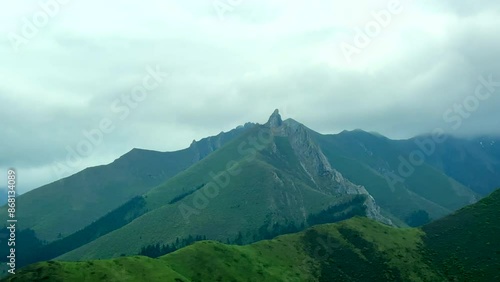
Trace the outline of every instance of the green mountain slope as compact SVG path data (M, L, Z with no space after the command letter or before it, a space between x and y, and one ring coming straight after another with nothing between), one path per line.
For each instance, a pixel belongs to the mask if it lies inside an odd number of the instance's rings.
M128 281L132 282L139 281L160 281L171 282L190 281L167 266L162 261L145 257L128 257L111 260L104 260L72 263L70 262L58 262L52 261L39 263L35 265L26 267L24 271L11 277L6 281L52 281L56 282L77 281Z
M53 281L76 281L71 278L77 278L81 281L101 281L104 277L109 281L135 281L139 279L146 281L326 281L498 281L500 262L498 238L500 222L500 189L486 198L449 216L420 228L394 228L366 218L357 217L335 224L318 225L299 233L280 236L272 240L263 241L245 246L232 246L210 241L202 241L157 259L141 257L120 258L111 260L80 262L43 262L25 268L14 276L8 277L5 281L40 281L47 278Z
M391 140L384 137L359 130L354 131L345 131L336 135L326 135L314 134L314 137L333 166L350 180L365 187L383 209L396 216L403 221L407 221L411 214L421 210L427 212L431 218L439 218L459 208L472 203L478 199L479 195L436 168L425 162L419 165L410 164L408 176L399 174L399 169L402 163L401 158L408 160L412 146L403 149L400 141Z
M37 239L35 233L29 228L16 233L16 253L17 253L16 266L21 267L36 262L52 259L88 243L106 234L122 227L143 214L147 211L144 198L140 196L136 196L118 208L112 211L86 227L68 236L46 244ZM0 251L0 257L7 257L10 253L10 248L2 248ZM7 238L10 232L6 228L0 230L0 236Z
M451 281L455 279L471 281L475 280L488 281L500 281L500 190L496 190L492 194L473 205L464 208L451 215L433 222L422 227L423 231L427 234L424 239L424 243L430 251L428 254L429 259L441 269Z
M435 144L435 151L427 157L427 162L451 177L462 183L473 190L482 195L486 195L492 192L495 188L500 186L500 138L496 137L481 137L470 139L461 139L447 135L447 139L444 142ZM420 148L416 145L419 141L421 145L425 140L429 140L429 136L420 136L402 142L404 145L404 149L408 152Z
M189 148L174 152L160 152L138 149L134 149L108 165L88 168L71 176L33 190L22 195L17 198L18 209L17 214L19 224L18 229L24 229L29 228L35 231L38 238L49 242L69 235L83 228L134 197L139 196L183 170L242 133L246 129L242 127L216 136L203 139L198 142L193 142ZM0 208L0 214L6 214L6 206Z

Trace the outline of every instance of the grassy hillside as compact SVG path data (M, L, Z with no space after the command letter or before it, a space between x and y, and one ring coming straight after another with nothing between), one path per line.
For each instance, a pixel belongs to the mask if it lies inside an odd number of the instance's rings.
M67 236L85 227L135 197L143 194L180 172L245 131L245 128L238 128L229 132L206 138L192 144L189 148L174 152L160 152L138 149L134 149L110 164L88 168L80 172L68 177L25 193L17 198L17 216L19 224L18 229L31 229L35 232L38 239L50 242ZM2 206L0 210L0 214L6 214L6 207Z
M449 216L426 225L422 228L425 233L424 242L429 250L428 257L433 263L439 266L450 280L468 280L470 281L481 278L482 281L500 281L500 190L497 190L476 204L464 208Z
M476 193L446 175L441 171L426 163L419 166L414 166L414 172L408 177L391 187L386 178L386 173L397 171L400 163L399 156L407 158L410 152L402 149L398 141L391 140L384 137L358 130L349 132L345 131L336 135L324 135L314 134L315 138L334 167L353 182L365 186L381 207L405 222L412 213L422 210L428 213L431 218L439 218L475 201L479 197Z
M81 262L45 262L28 267L15 277L35 281L48 277L54 277L68 282L73 278L86 278L82 281L98 281L106 275L107 281L132 281L138 277L146 281L368 281L389 281L393 280L418 281L439 281L441 277L429 266L424 262L418 249L423 233L417 229L398 229L389 227L365 218L353 218L338 224L329 224L317 226L296 234L281 236L269 241L262 241L248 246L233 246L211 241L202 241L160 258L152 260L144 257L121 258L112 260ZM164 275L161 279L157 275Z
M394 228L363 217L356 217L337 223L314 226L304 231L244 246L227 245L212 241L199 242L157 259L142 257L132 257L82 262L43 262L24 268L17 275L7 277L5 281L95 281L184 281L344 281L499 281L500 262L498 237L500 222L500 189L488 197L451 215L420 228Z
M59 262L53 261L43 262L27 267L19 274L10 277L5 281L52 281L56 282L75 281L128 281L132 282L139 281L158 281L173 282L190 281L174 271L162 261L145 257L127 257L113 260L104 260L84 262Z
M20 228L32 228L40 239L52 242L62 236L67 236L90 224L97 219L134 197L140 195L192 164L192 155L189 150L185 150L173 153L162 153L135 149L109 165L88 168L74 175L44 186L26 193L17 199L18 210L17 214ZM6 207L1 207L1 213Z
M20 267L36 262L52 259L90 242L100 237L129 223L134 219L145 213L145 202L143 197L137 196L118 208L112 211L88 226L68 236L47 244L45 244L36 238L36 234L31 229L25 229L17 232L16 237L17 244L16 249L17 258L16 265ZM6 245L0 251L0 257L7 257L10 252ZM5 228L0 230L0 236L8 237L9 231Z

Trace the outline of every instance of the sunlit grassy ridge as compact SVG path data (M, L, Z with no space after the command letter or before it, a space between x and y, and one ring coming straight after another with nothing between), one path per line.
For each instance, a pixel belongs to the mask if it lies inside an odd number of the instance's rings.
M438 277L423 262L418 249L423 233L417 229L400 229L392 228L366 218L357 217L337 224L318 225L300 233L280 236L272 240L261 241L247 246L234 246L211 241L199 242L157 259L141 257L120 258L112 260L102 260L86 262L46 262L27 267L17 278L28 278L36 280L46 277L58 277L69 281L74 278L83 281L97 281L106 275L107 281L132 281L140 276L147 281L185 281L332 281L339 279L407 278L414 281L420 281L417 277ZM159 274L168 279L161 280Z
M159 260L138 256L134 257L119 258L112 260L102 260L83 262L61 262L51 261L38 263L34 265L26 267L22 273L10 277L7 281L55 281L53 282L64 281L164 281L169 282L190 281L174 271L163 262Z

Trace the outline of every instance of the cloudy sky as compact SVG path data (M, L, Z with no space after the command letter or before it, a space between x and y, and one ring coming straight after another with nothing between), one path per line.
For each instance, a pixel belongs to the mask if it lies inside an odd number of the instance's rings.
M108 163L135 147L166 151L186 148L192 140L229 130L248 121L264 123L275 108L279 108L284 118L291 117L322 133L331 133L359 128L380 133L392 138L408 138L440 127L456 135L500 134L500 82L500 40L500 1L400 1L345 1L317 0L307 1L257 0L175 1L171 0L113 1L42 0L38 1L13 1L0 11L0 78L0 172L12 166L19 171L19 191L24 192L90 166ZM79 149L87 153L69 166L66 160L70 151ZM460 118L454 105L469 104ZM86 135L97 140L90 148L85 146ZM492 81L486 87L479 77ZM474 96L479 87L482 99Z

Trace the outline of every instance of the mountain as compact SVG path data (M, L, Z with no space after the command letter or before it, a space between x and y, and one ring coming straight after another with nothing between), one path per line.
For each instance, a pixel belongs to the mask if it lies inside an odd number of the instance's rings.
M382 208L391 214L395 215L403 221L407 221L412 214L419 211L425 211L432 218L439 218L461 207L475 202L480 196L469 188L446 174L426 161L414 166L409 159L415 148L407 144L413 144L412 141L391 140L385 137L359 130L354 131L345 131L335 135L329 135L313 134L314 138L318 143L329 160L345 177L358 184L364 186Z
M442 171L449 176L455 179L471 189L481 195L487 195L492 192L494 188L500 187L500 138L490 136L478 137L470 139L461 139L451 136L446 136L446 141L437 144L433 153L427 156L426 161L431 165ZM429 136L422 136L411 139L407 141L407 151L418 149L417 144L423 140L429 140Z
M434 219L440 218L468 204L476 202L482 195L472 191L480 187L471 182L464 183L447 174L434 160L440 159L458 166L468 167L457 160L450 161L447 154L428 158L421 164L413 165L410 175L402 175L400 171L402 160L412 155L416 145L415 140L391 140L380 135L357 130L331 135L320 134L292 119L283 120L276 109L265 125L248 123L229 132L193 142L190 147L180 151L166 153L135 149L108 165L90 168L60 181L42 187L19 197L19 265L57 258L67 260L107 258L144 253L164 254L204 238L227 243L246 244L288 233L297 232L314 225L335 222L355 216L366 216L388 225L399 226L420 226ZM490 179L482 184L495 183L494 174L482 174ZM485 155L494 160L496 151L485 149ZM478 171L481 167L478 161L473 163ZM1 256L7 251L4 246L0 251ZM471 156L461 160L475 159ZM5 228L0 233L8 234Z
M22 195L17 198L17 215L20 228L24 229L29 228L35 231L38 239L50 242L69 235L83 228L136 196L140 196L206 156L243 132L252 125L247 123L246 127L237 128L227 133L222 132L216 136L203 139L198 142L193 141L189 148L174 152L160 152L138 149L132 150L110 164L88 168L71 176L33 190ZM0 208L0 214L6 214L6 206Z
M423 135L405 140L392 140L376 133L369 133L362 130L344 131L339 134L329 135L315 135L318 142L327 145L324 150L330 149L347 158L354 158L362 162L372 160L370 166L381 173L398 171L400 165L404 168L415 169L429 166L440 171L481 195L487 195L500 185L500 137L489 136L466 139L443 134ZM420 156L423 156L423 164L413 164L419 161ZM410 177L400 176L405 181L412 181ZM393 159L397 157L394 163L386 159Z
M265 125L257 125L193 166L145 194L144 198L148 212L122 227L60 257L65 260L104 258L136 254L145 246L162 245L171 245L178 239L199 236L223 242L251 243L265 238L264 233L274 232L278 235L286 231L297 231L313 224L330 222L352 216L364 214L390 225L409 223L419 226L432 218L439 218L463 206L476 201L478 196L468 188L426 163L415 170L405 183L391 188L377 165L390 162L397 167L398 155L405 153L393 147L387 138L362 133L363 143L356 142L360 132L352 136L346 132L335 136L321 135L291 119L283 121L276 110ZM331 211L339 212L339 206L345 207L344 215L315 223L314 219L323 217ZM360 149L360 145L370 148L374 153L365 157L365 150ZM364 196L363 202L352 195ZM238 168L228 168L228 164L236 164Z
M458 281L500 281L500 255L500 243L497 239L500 229L500 189L473 205L466 207L451 215L419 228L397 228L388 226L367 218L356 217L334 224L317 225L299 233L280 236L272 240L261 241L247 246L233 246L211 241L199 242L157 259L138 256L81 262L69 262L51 261L39 263L25 268L15 276L9 277L4 281L39 281L49 279L53 281L80 281L84 278L90 281L188 281Z
M143 246L158 244L172 244L178 239L182 239L192 236L203 236L207 238L224 242L228 240L243 243L249 243L263 238L266 234L283 230L297 231L326 216L330 222L357 215L366 215L391 225L391 221L380 214L380 209L364 187L355 184L344 178L339 172L332 168L320 149L311 138L307 129L298 123L283 122L276 111L266 124L255 126L205 158L161 185L144 194L144 198L148 212L142 215L125 226L60 257L67 260L99 258L107 258L124 254L138 254Z

